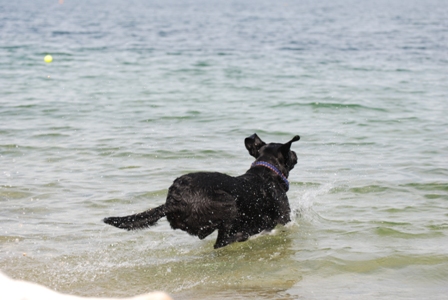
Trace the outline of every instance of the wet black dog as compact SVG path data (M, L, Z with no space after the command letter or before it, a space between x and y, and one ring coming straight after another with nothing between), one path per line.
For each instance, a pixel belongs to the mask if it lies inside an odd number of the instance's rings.
M245 145L250 154L256 159L249 170L241 176L233 177L221 173L203 172L186 174L176 179L168 191L166 203L158 207L133 215L122 217L110 217L102 220L106 223L124 229L131 230L145 228L156 224L159 219L165 216L173 229L180 229L203 239L218 229L218 236L214 248L220 248L236 241L240 242L246 240L251 236L266 230L270 231L278 224L287 224L290 220L290 207L286 193L290 187L287 178L297 161L297 156L295 152L290 150L292 143L299 140L300 136L296 136L286 144L274 143L267 144L254 134L245 139Z

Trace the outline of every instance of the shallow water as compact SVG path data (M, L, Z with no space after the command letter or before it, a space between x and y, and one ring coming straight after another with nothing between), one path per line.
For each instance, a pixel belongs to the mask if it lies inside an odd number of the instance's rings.
M91 296L129 296L153 290L165 290L178 299L400 299L443 298L448 292L448 118L448 72L448 18L446 1L323 1L316 3L312 1L126 1L63 1L0 1L0 269L15 278L37 282L63 292ZM285 142L298 133L302 139L293 146L300 159L290 176L291 188L288 194L293 210L292 222L272 233L213 251L215 235L201 241L180 231L172 231L165 219L149 230L128 233L102 224L102 217L138 212L162 203L173 179L188 172L208 170L238 175L246 171L252 161L244 147L243 139L256 131L266 142ZM53 62L47 65L42 59L47 54L53 55Z

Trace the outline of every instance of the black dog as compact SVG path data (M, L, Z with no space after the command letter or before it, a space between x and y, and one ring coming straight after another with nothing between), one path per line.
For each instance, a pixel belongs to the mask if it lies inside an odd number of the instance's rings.
M298 141L300 137L296 136L286 144L274 143L267 144L254 134L245 139L245 145L250 154L256 159L249 170L241 176L233 177L221 173L203 172L186 174L176 179L168 191L166 203L158 207L133 215L122 217L110 217L102 220L106 223L124 229L130 230L139 229L155 225L158 220L165 216L173 229L181 229L193 235L203 239L218 229L218 236L214 248L220 248L236 241L240 242L245 241L251 236L265 230L270 231L278 224L284 225L290 221L290 207L286 193L290 187L287 178L297 161L297 156L295 152L290 150L292 142Z

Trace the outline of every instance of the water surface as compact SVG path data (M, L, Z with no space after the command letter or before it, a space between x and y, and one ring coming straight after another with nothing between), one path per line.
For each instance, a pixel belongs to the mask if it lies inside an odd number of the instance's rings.
M11 277L40 283L59 291L86 296L128 296L161 289L180 299L442 299L448 292L448 117L448 54L448 18L446 1L249 1L67 1L0 1L0 269ZM215 234L202 241L181 231L172 231L165 219L149 231L127 232L102 224L102 217L135 213L164 203L168 187L177 176L193 171L218 171L237 176L248 169L252 161L244 147L243 139L255 132L267 142L286 142L298 133L302 140L293 146L300 159L290 176L291 188L288 194L293 211L292 222L269 234L213 251ZM47 53L54 57L49 65L42 60Z

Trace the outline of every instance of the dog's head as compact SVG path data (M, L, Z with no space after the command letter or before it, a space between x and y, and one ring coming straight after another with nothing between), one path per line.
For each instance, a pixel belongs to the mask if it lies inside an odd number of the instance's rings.
M292 143L299 140L300 138L298 135L294 136L290 141L284 144L278 143L271 143L267 144L260 139L256 133L245 139L245 144L246 148L251 156L255 157L256 161L264 161L274 165L278 167L281 172L287 177L288 177L290 169L291 171L297 163L297 156L295 152L290 149Z

